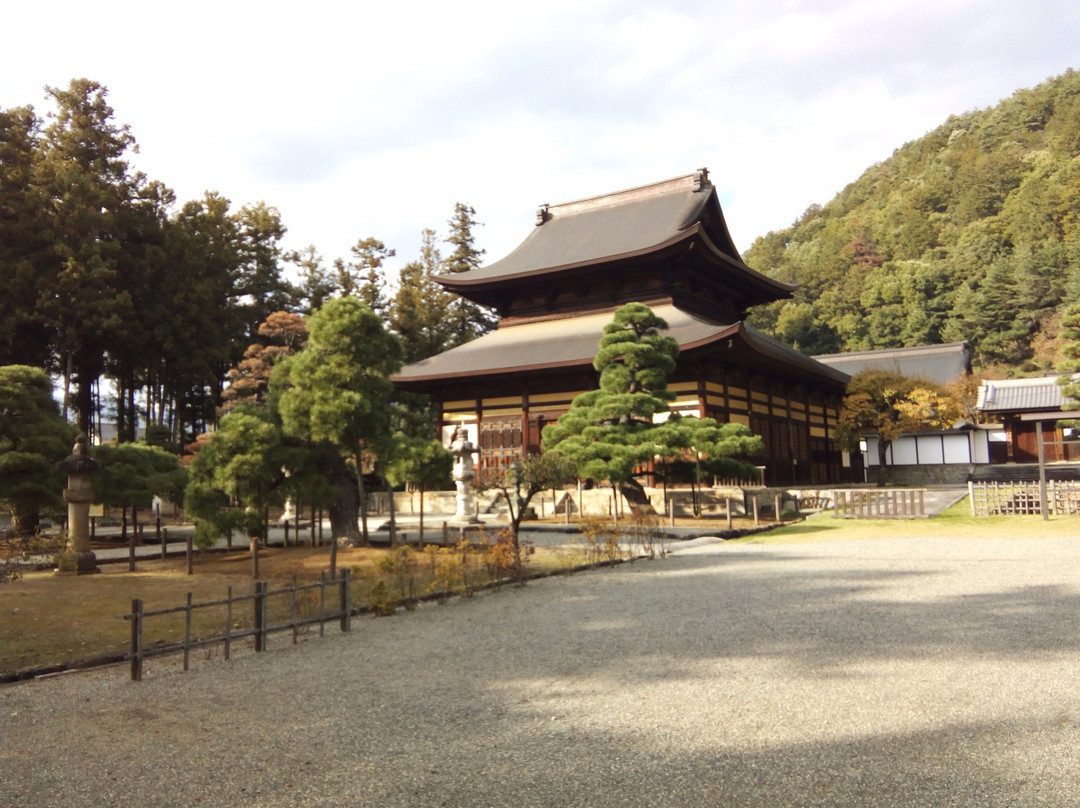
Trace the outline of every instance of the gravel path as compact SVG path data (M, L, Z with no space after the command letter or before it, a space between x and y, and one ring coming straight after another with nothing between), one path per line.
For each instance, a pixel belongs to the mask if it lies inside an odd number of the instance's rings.
M146 681L132 684L121 667L0 688L0 807L136 805L173 806L664 806L919 806L1078 806L1080 795L1080 541L1038 538L955 540L921 538L778 545L690 542L667 559L544 581L384 619L358 620L351 635L314 636L297 649L277 634L267 655L198 661L186 675L176 659L150 660Z

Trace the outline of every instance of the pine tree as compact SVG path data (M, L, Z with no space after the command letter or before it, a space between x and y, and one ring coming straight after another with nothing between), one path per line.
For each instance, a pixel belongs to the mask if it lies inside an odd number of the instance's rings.
M740 424L719 424L712 419L670 417L664 424L653 417L666 412L673 395L667 388L667 377L675 369L679 348L674 339L661 333L668 325L643 303L631 303L616 309L612 322L605 326L593 365L600 373L600 389L579 395L557 422L544 428L542 440L545 451L555 450L575 463L581 477L616 484L635 510L651 511L647 494L633 476L635 468L656 458L678 457L684 452L702 453L711 458L734 454L748 454L761 450L761 441Z

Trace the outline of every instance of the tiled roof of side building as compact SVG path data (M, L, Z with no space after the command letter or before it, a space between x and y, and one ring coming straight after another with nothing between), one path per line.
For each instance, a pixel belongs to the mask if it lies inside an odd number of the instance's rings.
M1042 410L1058 410L1071 405L1062 392L1057 376L985 381L979 387L976 409L985 412L1020 412Z
M851 375L868 370L893 372L910 378L923 379L941 384L948 384L971 372L971 354L966 341L945 344L833 354L819 355L812 357L822 363L841 370Z

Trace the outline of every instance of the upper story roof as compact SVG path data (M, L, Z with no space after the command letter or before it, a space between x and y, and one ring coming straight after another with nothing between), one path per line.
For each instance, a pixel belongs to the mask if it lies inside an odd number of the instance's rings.
M597 266L612 270L611 281L631 285L637 280L618 270L629 268L674 276L691 266L695 268L694 283L723 287L738 298L734 307L739 312L749 306L789 297L795 286L776 281L748 267L735 248L706 168L690 174L622 191L556 205L541 205L534 228L521 244L503 259L468 272L440 276L436 279L448 289L474 301L505 308L508 289L580 279Z
M851 375L868 370L892 372L913 379L922 379L940 384L948 384L971 372L971 353L966 341L944 344L813 356L818 361Z

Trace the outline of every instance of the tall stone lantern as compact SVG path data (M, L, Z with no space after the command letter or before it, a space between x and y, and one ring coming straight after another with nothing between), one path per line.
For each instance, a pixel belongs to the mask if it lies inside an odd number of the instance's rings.
M456 487L456 515L448 524L461 527L482 524L476 515L472 486L476 475L473 454L475 447L471 442L465 429L459 425L454 434L450 450L455 459L451 475Z
M79 435L70 455L55 466L68 476L68 484L64 491L64 497L68 504L68 526L69 544L61 563L60 571L79 575L99 573L95 554L90 549L89 509L94 500L90 475L100 469L100 464L88 455L86 437Z

